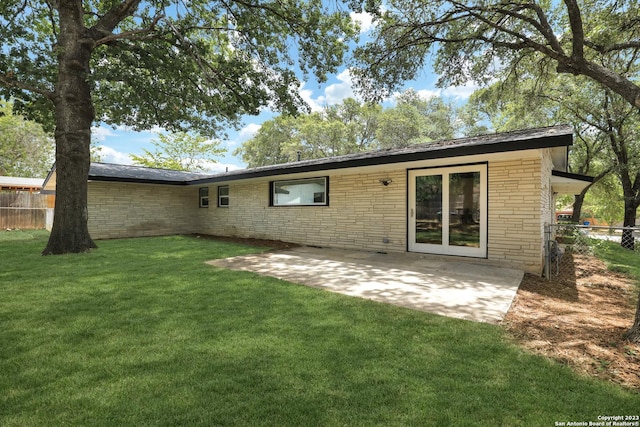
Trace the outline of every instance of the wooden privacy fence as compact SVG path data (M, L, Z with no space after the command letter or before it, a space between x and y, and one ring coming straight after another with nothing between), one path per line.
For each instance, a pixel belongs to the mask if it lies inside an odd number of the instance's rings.
M39 229L50 228L55 198L53 195L36 194L18 191L11 192L0 192L0 230L11 229Z

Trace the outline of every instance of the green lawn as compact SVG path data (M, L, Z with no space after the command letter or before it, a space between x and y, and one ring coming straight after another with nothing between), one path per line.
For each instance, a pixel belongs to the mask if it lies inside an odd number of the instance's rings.
M204 264L204 260L253 252L259 249L189 237L141 238L98 242L100 248L89 254L40 257L48 235L42 232L0 232L0 426L142 426L146 425L399 426L553 426L555 422L596 421L599 415L635 415L640 413L640 393L574 373L567 367L524 352L508 340L500 327L447 318L344 296L243 272L227 271Z
M594 246L596 255L606 263L609 270L627 274L635 279L640 289L640 253L638 250L634 251L622 248L619 243L604 241L595 241Z

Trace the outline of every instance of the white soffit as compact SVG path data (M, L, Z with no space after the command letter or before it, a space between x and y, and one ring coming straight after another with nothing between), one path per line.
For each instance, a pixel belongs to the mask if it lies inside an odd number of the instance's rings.
M568 177L553 175L551 178L551 182L552 188L555 193L563 194L576 195L581 193L591 182L578 179Z

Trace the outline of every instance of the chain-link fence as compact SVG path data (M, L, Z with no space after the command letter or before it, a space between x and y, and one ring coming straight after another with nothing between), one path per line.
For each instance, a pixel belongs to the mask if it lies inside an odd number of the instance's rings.
M570 224L550 224L545 226L545 247L546 251L545 262L545 275L549 280L554 279L562 280L574 275L574 262L576 256L593 256L595 248L599 245L614 243L636 252L640 263L640 228L594 226Z

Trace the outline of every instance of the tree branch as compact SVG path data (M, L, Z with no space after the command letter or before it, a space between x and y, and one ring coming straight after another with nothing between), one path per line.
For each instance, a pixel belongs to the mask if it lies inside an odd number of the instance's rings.
M572 33L572 59L579 61L584 61L584 35L583 24L579 6L575 0L564 0L565 6L566 6Z
M10 24L15 20L16 20L18 16L22 14L24 12L28 5L28 1L27 0L23 0L23 2L21 6L17 8L16 12L13 15L13 17L10 17L5 21ZM4 27L7 28L9 27Z
M37 93L43 96L52 101L53 101L55 94L51 91L46 90L30 85L22 83L16 80L13 76L11 72L6 73L0 73L0 85L9 88L16 88L31 92Z
M460 3L453 3L464 10L469 17L486 24L489 28L493 28L499 32L509 35L521 41L520 43L512 42L499 41L494 38L482 35L483 31L472 34L470 38L491 44L496 47L502 47L514 50L519 50L525 47L533 49L541 53L554 59L559 60L567 57L552 33L551 40L544 34L550 30L545 28L538 22L522 14L507 9L496 7L493 8L479 7L470 8ZM484 16L483 12L489 12L489 10L504 16L509 16L529 24L539 31L551 46L556 46L552 49L526 36L523 32L518 32L510 29L503 25L499 22L495 22ZM439 40L442 42L450 42L450 40Z
M528 5L535 11L537 15L540 22L540 30L550 44L554 50L563 55L566 55L555 34L551 26L543 9L539 5L535 4Z
M124 39L133 40L145 40L152 39L158 36L151 34L155 31L155 27L160 20L164 18L164 14L157 14L151 23L148 28L138 30L134 30L123 32L116 34L110 32L102 38L95 40L95 44L96 46L110 43L115 41Z
M125 18L132 15L138 7L141 1L142 0L126 0L115 6L99 19L91 29L95 33L94 40L98 40L98 37L103 38L112 32L121 21Z
M640 40L631 40L627 42L623 43L618 43L610 45L604 46L606 45L597 44L588 40L585 40L585 45L598 52L604 54L613 52L618 51L630 49L640 49Z

